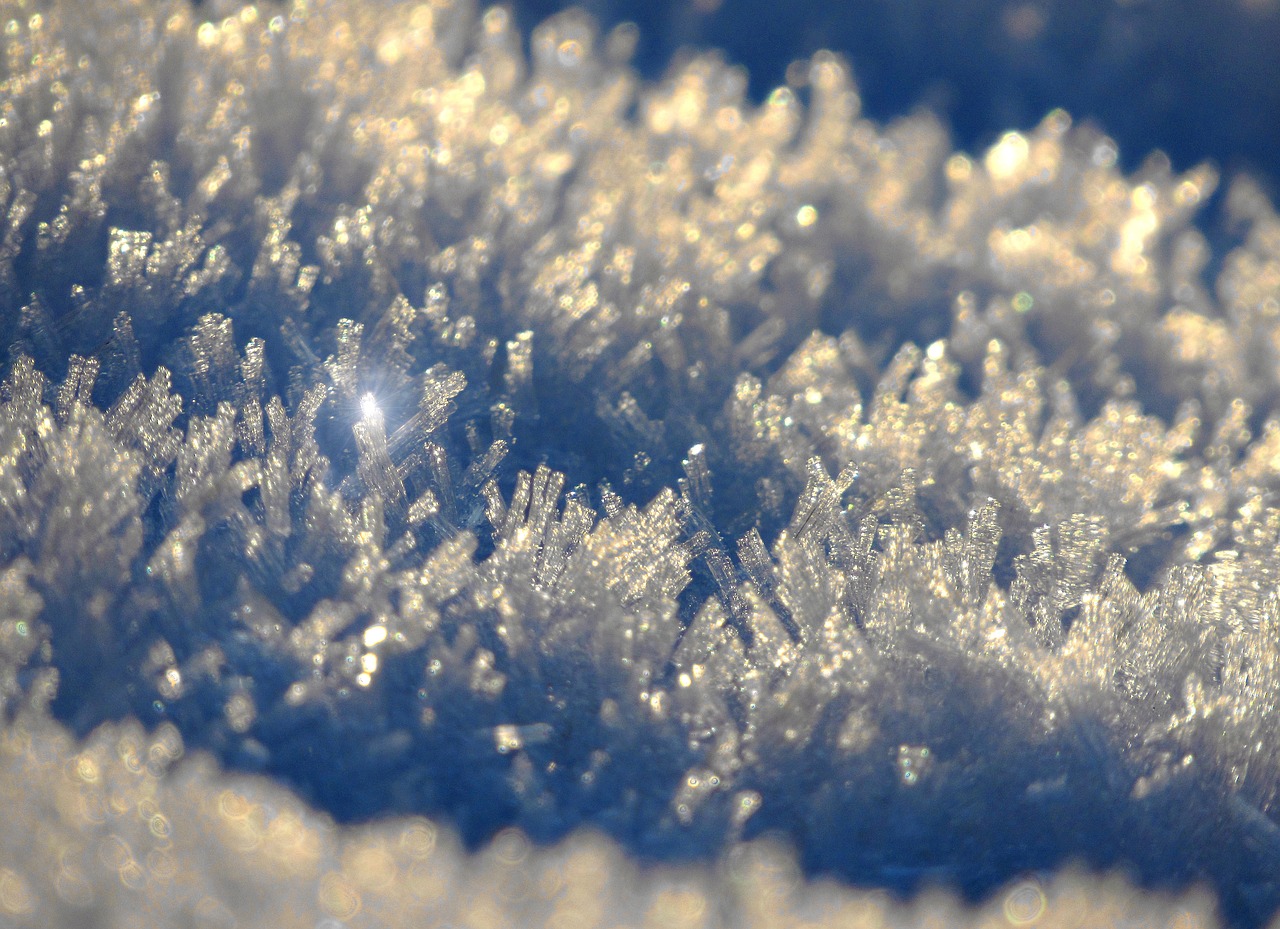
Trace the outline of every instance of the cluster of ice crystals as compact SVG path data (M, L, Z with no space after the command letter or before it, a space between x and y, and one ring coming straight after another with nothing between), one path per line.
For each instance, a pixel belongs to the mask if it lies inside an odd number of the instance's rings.
M556 925L555 906L594 926L617 912L648 925L776 925L861 911L868 926L921 918L830 887L801 903L788 864L743 840L777 832L812 870L902 891L938 881L974 895L1076 859L1162 885L1210 884L1232 923L1258 925L1280 907L1280 507L1280 218L1258 190L1238 181L1225 200L1235 239L1213 243L1193 222L1217 181L1207 167L1176 176L1159 156L1126 178L1108 140L1056 112L977 157L955 152L927 115L880 127L864 119L848 68L824 53L758 106L745 99L745 75L713 57L692 58L657 86L642 86L626 62L635 36L566 13L535 31L528 60L507 13L457 0L263 3L0 1L0 656L0 789L13 816L0 831L0 913L21 925L73 924L89 908L122 926L135 906L161 923L336 919L355 926L438 918ZM335 827L278 790L178 759L184 747L280 780L340 820L431 815L489 851L470 859L425 820ZM1017 884L987 916L1025 925L1080 912L1080 883ZM636 875L617 847L594 837L529 852L583 825L651 858L724 857L721 867ZM1102 912L1128 905L1115 886L1087 904ZM1206 903L1185 903L1180 918L1208 920ZM1151 900L1141 918L1173 919Z

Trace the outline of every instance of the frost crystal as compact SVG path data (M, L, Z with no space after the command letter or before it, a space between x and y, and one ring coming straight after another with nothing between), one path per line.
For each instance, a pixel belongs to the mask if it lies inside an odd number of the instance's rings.
M1280 217L1248 181L1235 182L1224 204L1241 235L1219 255L1195 222L1217 179L1207 166L1176 176L1157 155L1134 177L1117 171L1106 140L1055 110L1033 131L1007 133L981 158L955 152L927 115L880 127L862 118L848 67L828 53L807 63L807 107L787 87L752 105L740 71L700 56L649 87L627 65L625 29L604 39L575 12L539 27L527 61L508 12L447 0L423 4L298 0L289 8L119 0L91 4L0 0L0 326L7 349L0 398L0 790L12 817L0 831L0 922L31 927L154 913L156 922L415 925L428 918L558 925L557 906L590 924L798 926L862 913L867 926L933 919L927 901L908 911L835 885L796 890L802 875L768 835L795 848L805 871L906 892L933 883L979 898L1009 884L988 910L945 910L944 920L1128 919L1213 919L1205 899L1141 901L1062 868L1121 868L1147 887L1209 885L1228 922L1255 927L1280 909L1280 407ZM635 860L718 862L637 872ZM224 774L218 766L268 775L284 787Z

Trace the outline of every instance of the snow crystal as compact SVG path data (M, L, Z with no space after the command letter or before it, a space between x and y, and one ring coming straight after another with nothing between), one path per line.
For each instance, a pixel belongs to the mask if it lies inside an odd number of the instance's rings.
M509 14L453 0L421 4L297 0L286 15L266 6L123 0L84 5L0 0L0 328L8 348L0 393L0 775L0 910L12 924L415 925L428 918L486 924L786 925L808 923L1210 924L1261 925L1280 908L1280 601L1279 218L1255 186L1235 180L1223 205L1239 235L1231 248L1196 226L1218 178L1208 166L1178 176L1157 156L1132 177L1116 169L1110 141L1057 111L976 157L956 152L927 114L882 127L862 118L848 66L826 52L808 62L806 106L786 87L753 105L742 73L712 56L691 57L659 85L643 85L627 63L628 30L599 38L585 15L563 14L537 29L526 60ZM901 893L941 885L906 908L854 884ZM1121 869L1148 892L1070 869Z

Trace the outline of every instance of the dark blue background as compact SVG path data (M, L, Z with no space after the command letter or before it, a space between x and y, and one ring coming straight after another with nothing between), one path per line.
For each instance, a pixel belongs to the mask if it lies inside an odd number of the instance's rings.
M758 98L784 80L787 64L825 47L845 53L852 61L868 115L883 121L925 105L945 118L960 148L981 149L1005 129L1033 126L1050 108L1064 107L1078 120L1092 120L1118 141L1125 164L1133 167L1153 149L1164 149L1179 170L1209 158L1228 174L1243 170L1262 175L1273 195L1280 175L1280 3L1275 0L834 0L554 0L520 0L512 6L525 32L557 10L577 5L591 12L607 27L629 19L642 27L637 62L648 77L659 77L681 47L722 48L728 60L749 69L752 93Z

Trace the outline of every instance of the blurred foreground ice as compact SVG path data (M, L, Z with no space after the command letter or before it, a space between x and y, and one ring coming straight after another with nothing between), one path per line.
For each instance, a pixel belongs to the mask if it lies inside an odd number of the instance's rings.
M468 856L451 830L417 816L360 826L339 827L286 790L261 779L221 776L207 758L180 760L183 741L170 725L148 735L136 724L103 727L82 747L51 723L23 721L6 729L0 744L0 798L7 815L0 837L0 917L5 927L267 927L311 929L465 926L521 929L613 927L775 929L782 927L1030 926L1053 927L1114 926L1190 929L1215 925L1212 904L1206 893L1175 898L1141 893L1118 878L1100 879L1069 871L1044 880L1031 874L1011 883L981 908L968 907L949 893L934 891L904 905L883 892L852 890L830 881L806 882L789 850L765 839L733 848L716 863L643 868L618 845L597 833L581 832L550 848L535 848L518 830L501 831L483 851Z

